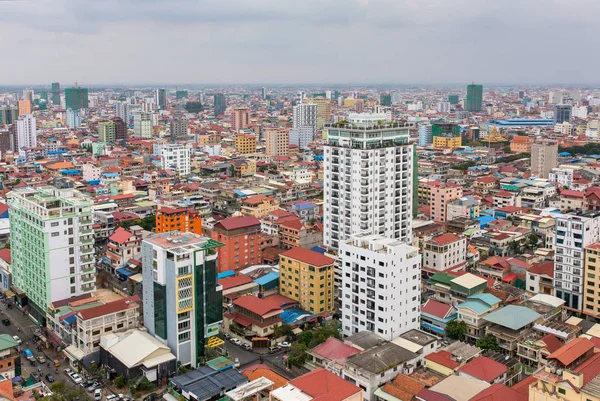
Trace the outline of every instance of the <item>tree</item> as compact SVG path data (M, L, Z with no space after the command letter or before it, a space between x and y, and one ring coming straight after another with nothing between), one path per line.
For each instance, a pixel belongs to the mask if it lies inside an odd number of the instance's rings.
M301 367L305 363L307 356L306 352L308 348L304 343L300 342L294 342L291 347L288 358L288 367L294 366Z
M511 151L510 146L506 146L502 148L503 152L506 153L512 153L512 149Z
M509 242L509 244L508 244L510 252L514 254L519 254L521 253L521 249L519 244L518 242L513 240L514 241Z
M80 386L75 386L67 385L64 381L60 380L52 384L50 388L53 394L49 396L42 398L42 400L49 401L67 401L78 400L83 401L90 400L85 390Z
M532 233L533 234L529 234L527 238L527 248L528 248L532 249L536 247L539 241L539 239L537 235Z
M483 352L490 351L498 351L501 349L500 348L497 343L496 338L490 334L487 334L484 338L478 339L476 344Z
M114 380L114 383L115 387L119 388L123 388L126 384L126 380L124 376L123 375L119 375L121 376L117 376Z
M292 336L293 332L293 328L291 325L287 324L281 324L283 325L277 327L274 329L273 338L289 337Z
M464 336L467 330L467 326L465 322L457 320L453 320L447 324L445 330L447 335L452 339L457 340L461 340Z

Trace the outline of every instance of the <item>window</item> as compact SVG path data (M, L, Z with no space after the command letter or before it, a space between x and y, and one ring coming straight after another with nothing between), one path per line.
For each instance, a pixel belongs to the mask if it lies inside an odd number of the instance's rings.
M559 393L564 395L565 393L566 395L566 390L562 388L558 388L558 391Z

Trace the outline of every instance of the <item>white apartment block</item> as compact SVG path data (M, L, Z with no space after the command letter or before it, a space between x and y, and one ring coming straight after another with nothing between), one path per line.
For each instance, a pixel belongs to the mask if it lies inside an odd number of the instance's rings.
M342 241L339 254L342 277L342 326L344 336L350 336L360 331L369 330L390 341L410 329L418 329L420 325L419 316L421 274L419 249L397 240L385 238L376 234L368 236L356 236L352 241Z
M583 119L586 119L588 115L588 107L586 106L578 106L580 107L574 106L572 109L572 116L575 117Z
M317 104L299 104L293 107L293 128L308 127L312 127L313 135L317 128Z
M549 174L549 181L551 182L558 183L561 187L565 187L570 188L573 181L573 174L574 170L569 168L553 168Z
M102 174L103 169L102 168L90 163L87 163L82 166L82 177L84 181L88 181L99 180Z
M181 177L190 174L191 170L191 149L182 144L174 143L162 144L160 149L161 153L161 165L162 169L166 169L175 170Z
M442 271L452 267L458 266L466 263L466 250L467 243L465 237L460 237L450 233L446 233L433 238L425 242L423 258L423 267L433 271Z
M16 123L15 137L14 146L15 151L19 151L24 148L35 147L37 146L37 142L36 119L30 114L26 115L23 115L19 117Z
M345 241L356 235L378 234L388 238L398 239L407 243L412 242L412 232L410 224L412 217L413 181L413 145L408 144L409 134L409 127L393 125L387 122L380 126L380 115L361 114L359 118L350 114L350 124L342 127L332 125L328 131L328 139L324 151L325 194L324 199L324 242L326 246L338 249L341 242Z
M137 137L148 138L152 138L152 114L148 112L140 111L133 111L134 127L134 136Z
M582 302L583 292L585 247L600 240L600 212L582 212L575 214L557 215L555 222L555 256L554 279L554 295L566 301L565 306L578 310L582 310Z
M295 144L301 149L305 149L313 142L314 138L314 131L313 127L309 126L305 126L303 127L297 127L290 130L289 136L290 144Z

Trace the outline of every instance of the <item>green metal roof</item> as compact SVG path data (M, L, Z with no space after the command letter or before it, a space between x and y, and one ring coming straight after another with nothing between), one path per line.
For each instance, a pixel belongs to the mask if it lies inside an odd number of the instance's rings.
M3 351L12 348L17 347L19 344L13 339L11 335L7 334L0 334L0 351Z
M449 286L451 285L451 281L456 277L447 274L445 273L437 272L433 274L433 275L430 279L431 282L443 284Z
M515 330L519 330L535 321L542 316L536 312L524 306L513 305L509 305L490 313L483 318L485 320L492 323Z
M208 237L206 242L202 247L202 249L207 250L214 249L220 247L225 246L225 244L218 241L214 240Z

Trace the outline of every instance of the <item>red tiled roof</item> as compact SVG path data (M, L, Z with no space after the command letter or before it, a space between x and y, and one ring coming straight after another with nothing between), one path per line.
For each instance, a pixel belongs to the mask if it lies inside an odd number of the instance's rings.
M8 211L9 208L8 205L2 202L0 202L0 215L1 215Z
M536 377L532 375L529 376L512 386L512 388L521 394L527 397L528 397L529 393L529 386L533 383L537 381Z
M112 241L121 244L123 244L129 240L133 235L133 234L129 232L129 231L122 227L119 227L108 239Z
M292 229L297 230L301 230L304 226L300 219L299 218L297 219L291 219L287 221L282 222L280 225Z
M245 376L251 381L255 380L261 377L264 377L270 380L274 383L273 390L274 390L288 383L288 379L280 375L265 365L257 364L244 369L241 373Z
M141 301L138 295L132 296L115 301L99 306L87 309L80 310L78 314L83 320L87 320L99 317L108 314L117 312L123 310L128 309L132 303L136 303Z
M447 351L440 351L428 354L425 358L426 359L448 368L451 369L455 369L460 366L460 363L450 358L453 356Z
M421 307L421 312L424 313L435 316L441 319L445 319L450 311L452 310L452 305L445 304L440 302L433 299L428 299L425 304Z
M493 177L489 176L485 176L477 179L476 181L480 183L489 183L496 182L496 179Z
M250 283L252 282L252 279L247 276L243 275L238 276L220 279L218 280L218 284L222 285L223 289L224 290L225 290L238 286Z
M486 382L490 383L498 377L505 373L507 369L506 365L503 364L486 357L480 356L469 362L460 368L459 371Z
M570 197L580 198L584 198L585 194L585 193L581 191L571 190L563 190L560 194L561 196Z
M309 250L304 248L297 247L289 250L281 254L280 253L280 257L284 257L296 260L314 266L319 267L333 264L335 260L317 252Z
M528 395L525 395L512 388L508 387L503 384L496 383L481 392L469 400L470 401L528 401Z
M563 346L563 344L558 338L551 334L547 334L547 335L541 338L540 341L542 341L545 345L546 343L546 349L551 353L552 353L559 349Z
M422 399L428 401L457 401L448 396L438 393L437 393L426 388L423 388L417 395L418 399Z
M157 212L164 214L173 214L186 213L188 210L184 208L177 208L163 207L159 209L158 210Z
M445 245L459 240L459 237L455 235L450 233L446 233L433 238L429 241L428 242L434 243L438 245Z
M594 378L600 374L600 353L596 353L591 356L575 369L575 373L576 372L583 374L583 385L585 385Z
M513 193L506 191L500 191L496 193L495 192L494 196L507 197L513 197L514 195Z
M408 376L402 374L398 374L394 380L390 383L385 384L382 390L386 393L400 400L405 401L403 400L411 401L415 395L420 391L426 386L424 384Z
M330 337L323 343L314 348L311 352L319 355L329 360L342 362L346 360L347 358L360 352L359 349L346 344L339 340L334 337Z
M547 359L555 359L562 363L563 365L568 366L583 355L590 350L594 348L594 344L588 339L579 337L573 340L560 348L548 356Z
M9 264L11 264L11 250L9 249L3 249L1 250L0 251L0 259L1 259L5 261Z
M264 201L269 199L268 197L262 194L258 194L247 198L243 201L243 204L252 205L257 205L263 203Z
M497 211L509 213L517 212L518 211L523 210L522 208L514 206L506 206L496 209L496 211Z
M129 199L134 197L134 194L123 194L119 195L111 196L110 199L114 200Z
M233 301L233 305L243 308L260 316L262 316L272 312L281 311L281 307L274 302L259 298L253 295L245 295Z
M214 227L218 227L219 226L228 231L233 230L261 225L261 223L256 217L252 216L239 216L237 217L233 217L224 219L216 223Z
M312 401L339 401L347 399L353 395L363 391L358 387L327 370L322 368L318 368L308 373L290 381L290 384L312 397Z

